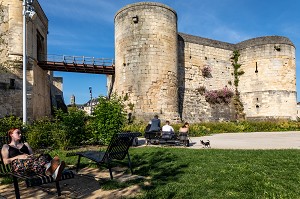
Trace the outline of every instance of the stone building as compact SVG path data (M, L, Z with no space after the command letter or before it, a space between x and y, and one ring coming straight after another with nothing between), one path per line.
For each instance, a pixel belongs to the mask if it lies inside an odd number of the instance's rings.
M235 44L228 43L177 32L177 13L171 8L161 3L141 2L128 5L119 10L115 15L115 76L108 78L108 88L111 88L111 92L115 92L128 98L127 103L133 105L132 114L139 118L146 120L152 118L154 114L158 114L161 118L174 121L183 120L193 122L206 121L237 120L237 113L248 119L268 119L279 118L295 120L297 115L296 104L296 79L295 46L288 38L280 36L268 36L255 38ZM234 94L229 101L222 101L222 91L230 92ZM239 56L236 64L240 65L239 71L235 71L232 58L236 52ZM213 104L209 99L209 94L220 95ZM237 100L241 103L238 109Z
M22 117L22 95L23 57L23 12L22 1L18 0L2 0L0 3L0 105L0 118L9 115L14 115ZM33 20L27 19L27 33L26 37L27 41L27 98L27 111L28 119L32 120L51 115L52 107L57 105L56 95L62 97L62 79L58 78L54 79L52 72L43 70L37 65L37 61L43 58L47 53L47 44L48 20L38 1L34 1L33 4L37 17Z

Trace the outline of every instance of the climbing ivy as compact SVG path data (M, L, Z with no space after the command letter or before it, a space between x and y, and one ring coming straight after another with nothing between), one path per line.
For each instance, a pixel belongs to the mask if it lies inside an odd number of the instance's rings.
M234 74L233 72L234 78L235 93L233 97L233 102L235 110L235 119L237 120L241 120L245 119L244 107L240 99L240 93L238 89L239 81L239 77L244 74L244 70L240 70L241 64L238 63L239 57L240 56L239 51L235 50L233 53L233 56L231 57L232 63L232 65L234 69Z

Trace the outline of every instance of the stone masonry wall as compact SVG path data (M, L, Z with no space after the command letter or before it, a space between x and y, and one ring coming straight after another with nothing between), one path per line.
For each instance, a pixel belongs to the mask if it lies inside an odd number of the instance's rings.
M3 89L0 88L1 95L0 100L1 106L0 113L0 117L8 115L14 115L22 117L23 107L22 75L23 69L22 63L23 57L23 26L22 21L23 17L22 12L22 1L18 0L3 0L2 5L5 9L0 13L5 16L1 20L1 30L0 34L5 33L4 37L5 42L0 43L1 49L5 49L0 53L3 53L0 59L0 63L2 70L0 68L0 83L9 85L12 80L14 81L14 87ZM28 58L27 69L27 116L29 120L36 119L45 116L50 116L51 112L50 95L50 79L48 72L43 70L37 66L37 61L38 53L46 53L48 24L48 21L42 9L37 1L34 1L34 5L37 17L34 21L28 20L27 25L27 54ZM39 52L38 52L37 41L37 34L41 35L43 38Z
M241 54L240 59L241 67L245 74L240 77L240 81L239 88L247 119L248 118L261 118L265 117L272 118L286 118L295 120L297 112L296 107L296 76L295 53L295 48L291 42L284 40L287 38L279 37L273 37L272 42L266 42L262 43L257 41L267 38L256 38L256 45L253 45L240 49Z
M179 68L178 72L179 82L179 91L180 113L182 120L192 122L222 120L231 120L231 104L222 104L210 105L205 99L204 92L199 92L200 88L205 88L206 91L222 89L226 87L232 90L234 89L232 85L233 79L232 73L233 69L231 65L230 58L232 55L231 45L219 42L221 46L224 45L224 48L215 48L217 47L207 45L207 43L213 43L214 40L199 38L203 41L197 41L195 37L187 34L179 33ZM211 70L211 75L207 77L203 76L202 71L203 67L209 67Z
M170 120L178 120L178 96L177 91L178 87L177 76L177 15L175 11L165 5L157 3L151 3L143 2L129 5L118 11L115 17L115 50L116 62L115 66L116 70L115 76L114 91L121 95L128 95L128 102L134 105L133 113L136 117L143 118L147 120L152 118L156 113L162 118Z
M15 19L23 19L20 16L12 14L22 7L22 2L19 6L19 1L15 6L9 5L7 1L2 1L0 5L1 6L0 13L1 19L0 28L0 54L1 52L0 61L0 105L1 103L0 112L0 117L5 117L3 116L14 114L19 116L22 115L22 58L19 56L10 56L10 52L13 50L18 50L18 48L13 41L14 37L18 38L18 36L22 33L17 24L12 22ZM11 85L11 81L13 81L14 85ZM14 1L10 1L10 3L15 3ZM20 104L20 106L15 106L16 104ZM22 45L20 49L22 53Z
M206 102L205 97L197 92L197 87L203 86L207 90L216 90L226 87L234 91L233 82L234 82L233 71L233 67L230 59L235 49L240 52L239 62L241 65L241 70L245 72L240 78L238 89L241 94L241 100L244 106L244 112L247 119L262 119L279 118L296 120L296 86L295 82L296 78L295 53L295 47L287 38L275 36L264 37L251 39L234 45L208 39L180 33L179 38L179 103L182 119L193 122L203 121L226 120L234 119L234 108L231 103L230 105L222 104L212 105ZM206 78L201 74L201 70L204 66L208 66L212 69L211 77Z

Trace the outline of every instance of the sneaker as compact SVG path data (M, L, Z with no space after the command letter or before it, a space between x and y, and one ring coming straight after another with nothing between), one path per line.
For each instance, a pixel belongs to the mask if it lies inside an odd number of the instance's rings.
M47 170L45 172L46 175L52 175L58 167L60 164L60 160L58 156L56 156L51 160L51 164Z
M60 165L58 167L55 171L52 176L53 177L55 181L60 181L62 176L63 171L65 167L65 162L63 161L61 161Z

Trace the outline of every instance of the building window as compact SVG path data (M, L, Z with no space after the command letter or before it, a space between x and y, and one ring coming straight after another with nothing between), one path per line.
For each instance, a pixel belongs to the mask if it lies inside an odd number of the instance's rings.
M40 61L45 61L46 59L46 57L44 45L44 37L39 33L41 32L37 31L37 60Z

